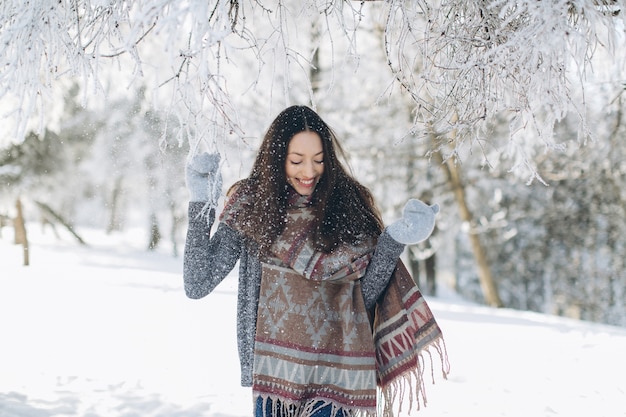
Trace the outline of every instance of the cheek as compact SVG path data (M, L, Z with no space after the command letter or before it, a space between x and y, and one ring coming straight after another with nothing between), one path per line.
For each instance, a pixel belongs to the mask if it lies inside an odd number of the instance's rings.
M294 173L294 169L287 164L285 166L285 174L286 178L292 177Z

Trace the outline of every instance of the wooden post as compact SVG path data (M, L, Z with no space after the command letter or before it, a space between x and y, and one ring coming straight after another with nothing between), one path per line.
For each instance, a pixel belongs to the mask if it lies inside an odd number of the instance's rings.
M21 244L23 247L23 265L28 267L29 263L29 247L23 212L21 200L18 198L16 201L16 218L14 219L15 241L16 244Z

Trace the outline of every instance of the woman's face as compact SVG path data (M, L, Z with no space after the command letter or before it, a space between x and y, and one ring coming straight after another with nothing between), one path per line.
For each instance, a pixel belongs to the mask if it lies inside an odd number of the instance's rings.
M288 146L285 167L285 171L288 183L301 195L310 195L312 194L324 171L324 156L321 138L317 133L309 131L303 131L293 136Z

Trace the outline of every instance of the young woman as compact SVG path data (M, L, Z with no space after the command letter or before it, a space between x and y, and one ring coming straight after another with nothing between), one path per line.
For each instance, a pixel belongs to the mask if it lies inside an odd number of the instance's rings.
M314 111L305 106L292 106L281 112L268 128L249 177L237 183L231 190L215 234L209 235L215 216L215 184L220 184L218 169L219 155L202 154L192 159L187 168L187 182L190 193L189 222L184 261L185 291L190 298L203 298L218 285L239 260L238 319L238 342L241 365L242 386L252 386L255 414L259 417L344 417L356 415L375 416L378 411L389 414L404 389L416 388L418 400L423 394L423 350L433 347L441 356L444 376L448 372L441 332L414 282L398 258L406 245L423 241L432 232L437 206L430 207L416 200L407 202L402 219L385 228L369 191L349 174L338 159L341 149L332 130ZM377 399L377 386L383 395Z

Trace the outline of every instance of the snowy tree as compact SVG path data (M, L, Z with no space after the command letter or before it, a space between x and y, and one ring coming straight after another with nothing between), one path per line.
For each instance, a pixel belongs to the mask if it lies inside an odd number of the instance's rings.
M590 134L586 116L585 101L579 102L570 92L585 87L585 78L595 50L603 45L610 47L623 33L623 23L619 16L623 5L615 1L485 1L467 2L454 0L437 3L414 2L412 8L400 8L388 25L387 40L390 65L400 83L409 91L416 105L417 120L432 130L439 141L437 148L454 157L460 157L463 147L476 147L485 155L495 148L511 156L512 167L523 171L532 177L537 174L533 160L537 147L552 149L559 148L553 139L554 125L571 113L577 114L581 123L580 135L587 138ZM493 141L486 130L495 117L507 119L509 134L506 141Z
M8 207L15 201L15 214L14 219L16 242L24 246L25 254L24 265L29 264L27 233L25 223L28 211L39 212L43 222L50 225L56 234L56 224L60 224L72 234L80 243L84 242L74 229L73 217L68 213L72 205L71 201L81 198L80 187L76 187L78 165L87 153L93 137L93 126L87 122L88 118L85 113L76 111L73 101L77 88L69 89L65 104L68 109L68 125L58 134L47 129L41 136L30 132L22 142L6 147L0 156L0 188L2 195L0 206Z
M41 136L31 131L23 142L6 147L0 157L2 198L0 204L11 204L11 201L19 196L27 196L32 202L37 201L41 205L48 205L48 211L52 211L56 216L64 219L69 225L72 212L63 205L70 203L69 198L80 198L80 192L76 186L77 168L80 162L89 152L97 126L90 119L90 114L77 108L74 97L79 90L75 87L68 90L64 102L68 113L60 132L46 130ZM51 195L55 196L53 205Z
M300 29L309 27L312 21L320 23L319 35L333 41L339 36L348 41L345 53L358 56L359 22L364 13L380 13L389 71L413 99L417 126L433 126L443 142L452 141L453 154L465 143L485 147L484 123L502 111L510 115L510 147L517 158L514 163L535 172L528 145L552 146L553 125L570 111L579 112L584 123L585 112L570 99L570 72L577 72L582 85L587 65L597 47L611 47L624 3L617 0L564 0L545 2L508 0L467 2L458 0L432 2L397 0L385 2L322 1L192 0L186 2L159 0L27 2L8 0L0 4L0 55L2 60L0 86L4 115L10 117L12 127L1 140L21 141L38 114L41 127L48 124L43 115L57 115L49 99L52 87L62 77L77 77L84 86L85 101L94 93L105 94L109 87L103 83L103 75L113 64L124 76L123 86L139 82L147 85L154 104L176 115L183 132L193 146L203 140L210 146L224 140L240 140L247 136L240 118L241 106L233 98L247 89L265 89L270 95L278 83L280 107L291 100L290 89L303 79L311 86L310 71L314 56L307 42L301 43ZM537 143L515 133L530 125L541 133ZM241 80L234 75L243 71L242 62L255 62L256 72ZM455 130L454 139L443 134ZM342 31L327 30L337 25Z
M158 246L161 235L160 225L169 223L169 231L168 235L172 248L172 255L178 256L179 252L177 243L182 235L180 228L186 215L186 207L187 196L183 176L185 160L188 150L187 146L180 146L176 138L176 131L178 127L176 120L168 120L168 116L157 112L147 111L143 116L143 166L145 174L147 190L146 196L151 218L151 235L148 245L148 249L154 249Z
M90 152L80 166L85 173L83 180L90 189L90 198L99 208L90 214L93 226L102 226L110 233L123 230L128 226L145 225L149 231L147 247L152 250L159 246L163 224L169 224L169 236L173 246L173 255L177 254L176 240L180 237L178 228L183 218L183 205L186 200L184 178L184 163L188 148L179 144L176 138L179 130L178 121L149 108L145 95L145 89L140 87L129 97L122 97L107 104L105 112L95 112L98 116L98 127Z
M432 248L410 249L417 261L446 238L445 251L456 250L457 288L468 297L490 304L568 314L613 323L622 323L624 283L623 271L623 226L616 221L624 212L621 103L624 83L623 28L623 1L598 0L414 1L225 0L180 2L167 0L24 2L9 0L0 3L0 60L0 107L6 123L1 124L0 147L25 144L30 138L75 138L94 145L76 167L88 184L73 187L84 201L108 207L108 218L93 216L113 229L124 225L133 214L155 232L147 242L153 248L167 224L175 244L176 226L184 212L183 154L215 149L222 153L226 185L246 175L264 129L285 104L306 103L319 110L341 137L357 177L372 189L387 221L396 218L408 196L427 199L430 191L443 207ZM73 219L81 218L66 194L56 209ZM74 81L79 85L72 103L63 100ZM492 298L485 296L483 277L493 281ZM601 79L596 75L609 66L613 73ZM476 266L477 254L482 254L483 276ZM569 234L572 225L585 224L585 229ZM519 182L519 176L547 184ZM14 165L6 164L0 172L9 173ZM462 180L451 182L450 169Z
M537 167L548 184L523 185L500 164L489 170L480 170L467 161L463 164L467 182L472 184L468 194L477 222L473 228L475 233L480 233L504 306L527 310L532 310L618 325L625 325L626 304L623 297L626 281L623 258L626 232L623 219L626 212L624 156L624 88L612 77L614 69L607 65L599 72L590 90L594 100L612 103L607 107L595 107L589 115L599 122L593 124L595 140L578 144L578 119L570 116L555 126L555 135L569 145L557 153L546 153L537 158ZM457 240L457 290L468 298L483 301L477 274L468 254L469 243L462 233ZM505 134L506 125L491 129L494 136Z

